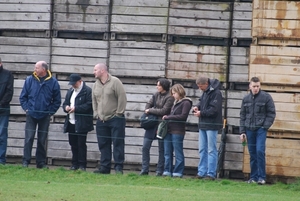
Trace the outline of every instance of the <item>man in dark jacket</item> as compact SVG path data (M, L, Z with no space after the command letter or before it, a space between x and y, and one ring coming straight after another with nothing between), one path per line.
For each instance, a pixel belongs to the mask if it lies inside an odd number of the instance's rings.
M217 150L217 137L218 131L222 126L222 95L219 89L220 85L219 80L215 79L210 79L205 76L201 76L195 81L199 88L203 93L197 106L193 108L194 115L199 117L199 153L200 159L198 167L198 172L196 177L200 179L214 180L216 176L217 160L218 155Z
M6 162L7 139L8 137L8 126L10 111L10 102L12 99L13 94L13 90L14 78L11 72L3 68L2 62L0 57L0 164L5 164Z
M85 171L87 162L87 150L86 141L88 132L94 129L93 126L93 119L92 96L92 92L91 88L86 85L78 74L70 74L70 80L69 84L73 87L69 89L66 95L65 100L63 104L63 109L67 114L65 121L64 128L64 133L69 133L69 143L71 147L72 155L72 165L69 170L75 170L79 169Z
M50 121L50 116L56 113L60 106L61 100L60 87L56 78L52 77L51 73L48 69L48 64L44 61L40 61L35 64L34 71L32 75L27 77L24 84L20 97L20 101L22 108L26 113L25 138L24 148L23 163L23 167L28 167L28 164L30 164L32 148L37 125L38 127L37 137L36 160L36 168L47 168L46 163L46 142L48 134L49 125Z
M260 90L260 80L256 77L252 77L249 85L250 89L250 93L244 97L242 103L240 113L240 137L243 143L247 139L248 144L248 148L250 156L250 167L251 169L250 178L247 183L257 183L262 185L265 184L266 177L265 162L265 157L266 139L267 131L273 123L276 115L275 106L272 98L269 94L265 92Z

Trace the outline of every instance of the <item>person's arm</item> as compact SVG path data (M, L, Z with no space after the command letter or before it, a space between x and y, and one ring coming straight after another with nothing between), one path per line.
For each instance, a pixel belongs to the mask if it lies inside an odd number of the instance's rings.
M220 91L217 91L217 92L211 95L210 99L206 108L201 108L200 113L201 113L200 116L203 117L214 117L218 115L218 110L219 112L220 107L222 107L222 95Z
M269 94L267 94L268 98L267 96L266 109L266 119L265 119L263 127L268 130L272 125L275 119L276 115L276 111L274 102L272 98Z
M29 91L30 79L28 76L25 81L23 87L19 98L20 104L23 110L26 112L28 111L28 103Z
M117 116L121 116L125 113L127 101L126 93L124 87L122 83L118 78L116 81L116 88L115 88L117 92L118 104L117 110L116 113Z
M245 104L244 101L245 98L244 98L241 105L240 114L240 127L239 125L240 134L245 134L246 131L245 128L246 112L244 105Z
M64 112L67 113L69 112L69 109L65 107L70 106L70 94L72 89L69 89L67 92L66 97L65 95L65 99L62 106Z
M86 101L83 103L79 105L75 105L75 113L80 114L85 114L89 112L91 110L92 106L92 96L91 89L87 88L86 91L87 92L85 96L86 96L85 99Z
M56 113L59 108L61 104L61 99L60 86L58 82L56 80L53 92L52 101L51 107L49 111L50 111L50 115L52 115Z
M94 93L93 93L96 89L97 91L96 82L93 86L92 91L92 100L93 114L94 118L96 118L97 120L98 116L97 110L98 106L97 99Z
M174 97L172 96L168 96L166 99L164 104L162 108L150 108L149 111L150 114L154 114L158 116L162 116L170 114L170 112L174 102Z
M8 83L7 83L4 95L3 94L3 98L2 96L0 100L0 105L8 105L12 99L13 95L14 87L14 78L12 74L10 72L9 74Z
M192 103L190 101L186 101L179 106L180 107L182 107L181 113L180 114L172 114L165 116L164 120L171 120L181 122L185 122L188 117L188 116L190 112L191 106L192 108ZM179 110L179 109L180 108L176 109ZM176 113L176 111L174 112Z

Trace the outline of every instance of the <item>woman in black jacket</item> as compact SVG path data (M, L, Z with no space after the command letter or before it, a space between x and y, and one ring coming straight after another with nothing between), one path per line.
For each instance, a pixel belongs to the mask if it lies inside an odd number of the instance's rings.
M73 87L69 89L66 95L65 100L63 104L63 108L64 112L68 113L65 120L64 129L64 133L69 133L69 143L71 147L72 155L72 165L69 170L75 170L79 169L84 171L86 169L87 159L87 148L86 143L87 133L93 129L93 116L92 101L91 88L86 85L78 74L70 74L70 80L69 84Z
M152 97L146 105L145 109L145 113L149 114L153 114L158 116L159 120L161 120L162 116L169 114L174 101L174 98L170 95L169 91L170 87L170 82L165 78L160 78L157 82L157 91L154 95L155 105ZM156 138L157 126L152 128L145 131L143 146L142 151L142 169L140 175L148 175L149 170L150 154L150 150L153 140ZM158 139L158 147L159 151L158 156L159 154L156 172L156 176L162 176L164 169L164 143L162 139Z

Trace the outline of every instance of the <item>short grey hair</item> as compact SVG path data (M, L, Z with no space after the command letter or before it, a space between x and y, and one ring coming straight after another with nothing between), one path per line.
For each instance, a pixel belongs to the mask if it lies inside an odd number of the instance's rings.
M203 75L201 75L196 79L196 83L197 85L200 84L207 84L209 79L207 79L209 78Z
M49 69L48 64L46 62L42 62L41 65L46 71Z

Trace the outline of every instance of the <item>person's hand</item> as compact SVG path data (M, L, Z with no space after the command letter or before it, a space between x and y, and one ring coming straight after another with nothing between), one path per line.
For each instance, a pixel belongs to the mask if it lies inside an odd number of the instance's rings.
M75 107L70 107L70 110L68 111L69 115L70 113L74 113L75 111Z
M147 115L149 113L149 109L146 109L145 112Z
M247 141L246 140L246 134L244 133L243 132L240 136L240 138L241 142Z
M67 105L65 109L68 113L70 109L71 108Z
M166 115L165 114L162 118L164 121L167 116L168 115Z
M197 113L195 112L199 111L198 107L193 107L192 111L194 112L192 113Z

